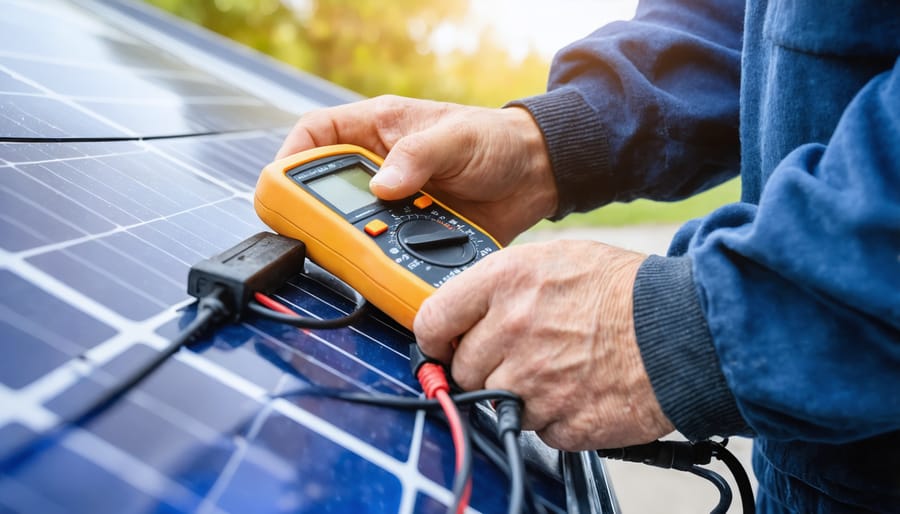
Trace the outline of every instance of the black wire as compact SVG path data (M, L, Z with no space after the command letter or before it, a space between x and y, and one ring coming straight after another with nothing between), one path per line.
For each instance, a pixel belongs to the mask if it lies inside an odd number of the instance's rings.
M84 424L95 417L147 377L169 358L210 325L227 317L229 313L223 301L224 289L218 287L209 295L200 300L196 316L187 326L160 351L119 382L107 388L97 397L71 412L61 415L55 425L44 431L37 433L30 439L15 448L7 455L0 458L0 470L20 464L36 453L42 443L48 442L68 428Z
M324 396L345 401L404 410L433 410L441 408L437 400L386 394L357 393L340 390L313 388L305 388L279 393L272 398L286 398L294 396ZM521 401L517 395L504 390L493 390L492 389L467 392L451 395L451 399L458 405L469 405L480 401L491 400L512 400Z
M493 440L482 434L480 428L487 430L487 427L481 422L477 416L471 416L474 425L470 434L475 447L479 450L509 479L510 477L510 467L506 457L501 449L497 446ZM534 493L526 480L524 484L524 490L527 501L527 505L530 511L537 514L546 514L547 510L537 499ZM475 412L474 408L471 412Z
M684 470L701 477L711 482L717 489L719 493L719 501L710 514L722 514L726 513L732 502L732 492L730 487L722 476L708 469L696 465Z
M524 462L515 431L508 431L503 433L503 442L509 466L510 490L510 501L508 509L508 514L517 514L522 513L524 493L524 479L525 475Z
M348 315L336 318L328 319L320 319L280 313L272 310L252 299L247 306L249 310L262 317L268 319L299 328L322 329L326 329L343 328L359 320L365 312L365 308L367 304L364 300L357 303L353 311Z
M714 447L714 451L713 455L718 459L724 462L734 477L741 498L742 510L743 514L754 514L756 513L754 496L748 475L738 459L721 443L713 442Z
M341 294L353 299L355 303L354 310L345 316L331 319L320 319L296 315L285 314L272 310L252 299L246 306L249 310L262 317L299 328L322 329L328 329L343 328L357 321L365 314L368 302L360 293L339 279L322 268L309 262L304 274L306 277L319 282Z

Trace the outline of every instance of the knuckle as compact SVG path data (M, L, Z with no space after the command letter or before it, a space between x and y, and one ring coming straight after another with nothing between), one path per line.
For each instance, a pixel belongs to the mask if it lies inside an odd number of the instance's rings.
M459 357L459 353L454 355L453 363L451 367L451 376L458 386L467 391L482 389L483 385L479 379L478 375L474 371L474 367L462 361Z
M557 422L552 424L537 432L538 436L549 446L564 451L580 451L579 440L573 432L565 424Z

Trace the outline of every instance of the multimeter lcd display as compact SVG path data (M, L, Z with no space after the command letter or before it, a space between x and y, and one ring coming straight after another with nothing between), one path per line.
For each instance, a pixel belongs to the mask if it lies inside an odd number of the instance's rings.
M345 215L376 202L377 198L370 192L368 185L372 176L360 166L352 166L335 173L309 181L305 184L321 197L337 208Z

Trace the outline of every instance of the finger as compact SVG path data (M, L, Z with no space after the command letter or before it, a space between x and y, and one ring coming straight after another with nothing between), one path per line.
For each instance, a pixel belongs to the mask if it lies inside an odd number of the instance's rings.
M485 259L443 285L423 302L414 320L413 329L417 342L425 354L446 363L450 364L453 354L452 341L465 333L483 318L488 310L493 290L489 267L484 265L492 259Z
M387 154L387 146L380 136L378 115L386 116L387 109L378 102L386 103L383 99L376 98L309 112L303 115L291 130L275 157L278 159L297 152L321 146L336 144L353 144L367 148L381 155Z
M381 168L370 183L370 188L375 195L385 200L396 200L405 198L424 188L425 184L433 178L443 178L457 174L467 166L471 158L471 149L476 148L475 140L477 136L472 127L456 121L445 121L419 132L415 132L399 139L389 152Z
M483 318L466 332L460 340L458 347L453 354L450 369L454 381L464 390L477 390L485 388L488 377L492 377L505 358L506 341L496 335L496 324L491 322L489 314L488 317Z

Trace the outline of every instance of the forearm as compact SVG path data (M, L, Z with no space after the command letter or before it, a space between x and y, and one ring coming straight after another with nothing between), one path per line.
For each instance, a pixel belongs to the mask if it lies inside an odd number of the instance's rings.
M638 273L636 289L677 296L661 300L635 295L635 313L639 344L660 404L677 428L690 427L688 436L699 437L735 430L735 426L720 419L734 405L755 432L768 438L843 443L900 429L900 345L900 266L900 151L895 142L900 129L900 65L873 80L847 108L828 145L804 145L793 152L775 168L757 206L733 203L684 228L674 247L685 250L695 288L678 287L676 258L662 259L656 266L669 272ZM657 362L667 362L653 351L684 361L684 355L693 356L707 382L674 384ZM695 304L703 314L663 315L678 300ZM704 387L715 397L708 402L726 402L713 414L700 407ZM676 389L696 386L698 401L693 403Z
M711 6L683 5L678 2L642 2L634 21L614 23L561 51L554 60L547 94L512 103L526 107L538 122L545 137L560 195L559 217L574 210L583 211L614 201L627 201L641 197L673 199L693 194L738 172L738 98L742 10L743 2L710 2Z

